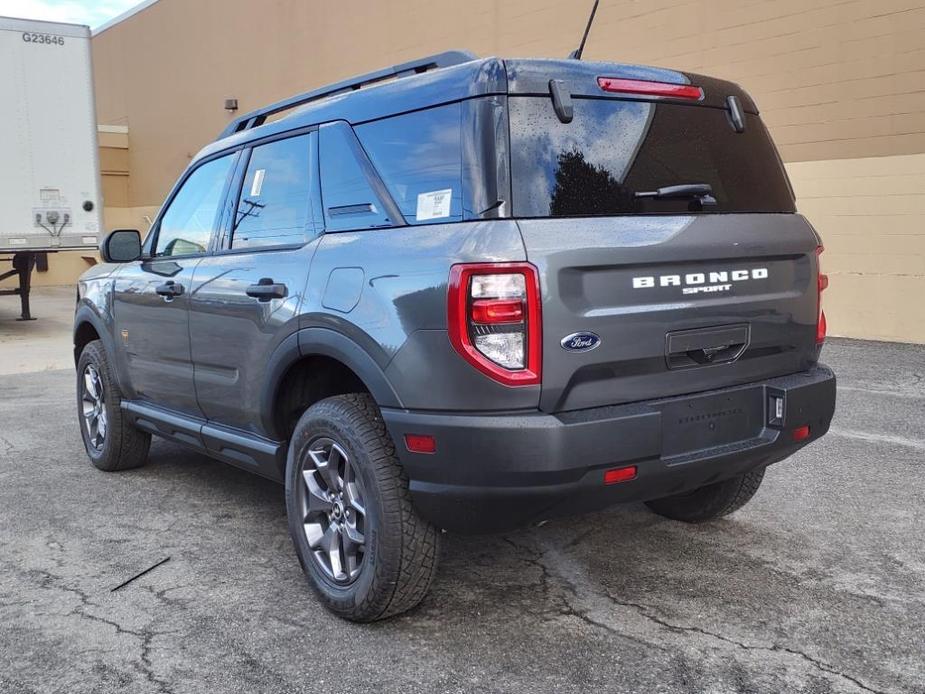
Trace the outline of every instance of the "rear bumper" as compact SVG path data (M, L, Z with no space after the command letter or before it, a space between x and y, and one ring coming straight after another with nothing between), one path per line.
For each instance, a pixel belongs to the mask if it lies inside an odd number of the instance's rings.
M487 415L444 414L387 409L381 411L410 480L410 488L417 510L435 525L457 532L494 532L561 515L597 510L615 503L641 501L680 493L777 462L826 433L835 409L835 375L821 364L809 371L727 389L661 400L550 415L541 412ZM410 453L404 445L404 434L431 434L437 439L435 454ZM628 465L638 466L636 479L612 485L604 485L604 470ZM769 424L772 396L784 398L784 417L780 423ZM795 443L793 429L809 425L810 437Z

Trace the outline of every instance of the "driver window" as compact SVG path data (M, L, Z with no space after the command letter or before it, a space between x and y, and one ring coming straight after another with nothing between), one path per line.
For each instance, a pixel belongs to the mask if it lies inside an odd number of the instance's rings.
M209 242L217 223L223 192L234 161L234 155L227 155L201 165L188 177L161 218L154 256L160 257L179 256L204 253L208 248Z

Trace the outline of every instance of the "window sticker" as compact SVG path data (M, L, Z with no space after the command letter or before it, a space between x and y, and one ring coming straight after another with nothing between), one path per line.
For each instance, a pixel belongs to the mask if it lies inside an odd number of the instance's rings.
M266 170L264 169L258 169L255 173L250 192L250 197L260 197L265 176Z
M433 219L450 217L452 189L444 189L444 190L421 193L417 198L417 207L416 220L419 222Z

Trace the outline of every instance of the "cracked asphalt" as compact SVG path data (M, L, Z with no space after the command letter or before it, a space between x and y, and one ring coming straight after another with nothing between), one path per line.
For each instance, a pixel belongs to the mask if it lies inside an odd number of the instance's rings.
M840 377L838 416L830 436L771 468L755 500L728 520L693 527L662 519L635 505L495 537L447 537L438 581L421 607L402 617L366 627L344 623L324 612L308 589L289 543L282 488L171 444L154 442L148 467L111 475L93 469L83 453L77 427L71 369L0 376L0 691L7 692L465 692L925 692L925 347L832 340L823 353ZM115 591L126 580L163 560L149 572Z

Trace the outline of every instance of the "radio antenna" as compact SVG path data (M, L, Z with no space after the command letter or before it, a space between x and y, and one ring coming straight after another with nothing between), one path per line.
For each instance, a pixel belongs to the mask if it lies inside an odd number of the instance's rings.
M599 0L595 0L594 4L579 47L569 55L569 59L581 60L590 29L594 20L597 9L599 4Z

